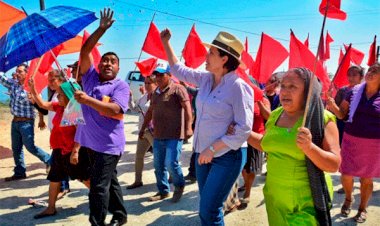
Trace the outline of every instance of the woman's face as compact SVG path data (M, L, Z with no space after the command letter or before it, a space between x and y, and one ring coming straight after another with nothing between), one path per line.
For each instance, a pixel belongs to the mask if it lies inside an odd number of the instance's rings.
M157 86L150 78L151 77L146 77L144 83L145 89L148 93L149 94L150 94L155 90Z
M366 83L369 84L373 84L379 86L380 86L380 67L376 67L374 66L369 68L365 76Z
M299 77L296 73L292 71L288 71L283 78L281 83L280 96L280 101L285 111L290 112L294 112L298 111L303 110L304 106L304 94L305 84L304 80Z
M360 75L360 73L356 70L349 70L347 74L349 83L349 86L354 86L360 83L362 78Z
M58 102L60 106L66 107L69 102L68 98L66 96L60 87L57 87L59 88L55 91L58 93L57 99L58 97Z
M225 56L221 57L217 48L212 46L213 47L210 47L209 51L206 57L206 70L212 72L212 73L218 71L223 68L224 64L227 62L228 58L229 57Z
M54 91L58 90L58 89L62 83L63 82L59 80L58 75L56 75L53 73L49 73L48 78L48 87L52 90L56 90Z

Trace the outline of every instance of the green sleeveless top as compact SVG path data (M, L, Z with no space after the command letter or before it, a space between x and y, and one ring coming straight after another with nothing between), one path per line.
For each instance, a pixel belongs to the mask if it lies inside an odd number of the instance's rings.
M302 124L302 117L298 120L292 128L285 128L277 126L276 123L283 112L283 108L281 106L272 112L266 124L266 132L262 140L261 145L264 151L268 153L267 164L267 176L264 191L266 207L268 215L268 220L270 225L317 225L312 197L311 193L306 165L305 156L302 150L297 147L296 142L297 130ZM326 125L330 121L336 121L335 116L331 113L325 110L324 115L324 121ZM325 174L327 184L329 189L330 195L332 198L332 182L329 175Z

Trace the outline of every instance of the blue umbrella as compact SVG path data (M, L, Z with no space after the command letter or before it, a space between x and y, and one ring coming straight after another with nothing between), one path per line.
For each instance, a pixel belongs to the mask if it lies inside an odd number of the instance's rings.
M0 40L0 71L6 72L8 70L26 61L42 56L44 53L58 45L72 38L88 25L97 19L94 12L74 7L66 6L55 6L57 7L52 7L38 13L34 13L22 20L12 26L9 30Z

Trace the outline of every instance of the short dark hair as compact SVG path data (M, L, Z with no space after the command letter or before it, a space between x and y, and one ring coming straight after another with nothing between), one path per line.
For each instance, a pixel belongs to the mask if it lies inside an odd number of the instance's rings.
M25 72L28 72L29 67L26 63L22 63L18 65L17 68L23 66L24 66L25 70Z
M364 68L360 66L354 65L352 66L350 66L347 72L347 74L351 71L352 71L356 72L360 74L360 77L363 77L364 75Z
M102 61L104 57L108 55L114 55L117 59L119 64L120 62L120 60L118 56L115 52L106 52L106 53L102 55L101 59Z
M49 74L50 75L54 76L55 77L62 82L66 81L65 75L64 74L62 70L54 69L50 71Z
M221 49L217 48L218 51L220 56L223 57L223 56L227 56L228 58L227 62L223 65L228 71L229 72L236 70L239 67L240 63L238 59L237 59L233 56L225 51Z

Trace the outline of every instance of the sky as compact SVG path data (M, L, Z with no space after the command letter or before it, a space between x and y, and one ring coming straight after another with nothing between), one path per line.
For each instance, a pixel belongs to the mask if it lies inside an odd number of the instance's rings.
M205 42L211 42L219 31L226 31L233 34L243 41L248 37L249 51L255 58L260 40L260 34L263 32L278 40L289 50L290 28L300 40L304 41L309 33L310 37L310 49L315 53L317 48L323 17L318 10L321 0L243 0L239 1L223 0L109 0L64 0L45 0L46 8L63 4L94 11L99 18L99 11L105 7L109 7L114 10L115 23L100 40L103 45L99 47L101 54L111 50L120 56L120 70L119 75L122 79L127 75L128 71L136 69L134 62L138 60L145 37L154 14L154 21L159 29L169 28L172 32L171 42L177 55L180 56L185 42L193 23L201 39ZM374 35L380 36L380 0L341 0L341 9L347 13L346 21L327 19L326 28L334 40L331 46L331 59L325 63L329 72L335 73L338 64L339 48L345 43L352 43L354 47L367 54ZM40 0L3 0L7 3L21 10L21 5L29 14L40 11ZM66 65L71 63L78 59L79 54L71 54L58 57L61 64ZM99 19L85 29L91 33L99 26ZM287 70L287 62L284 62L277 70ZM142 53L141 60L149 58L150 54ZM367 55L362 63L367 63Z

